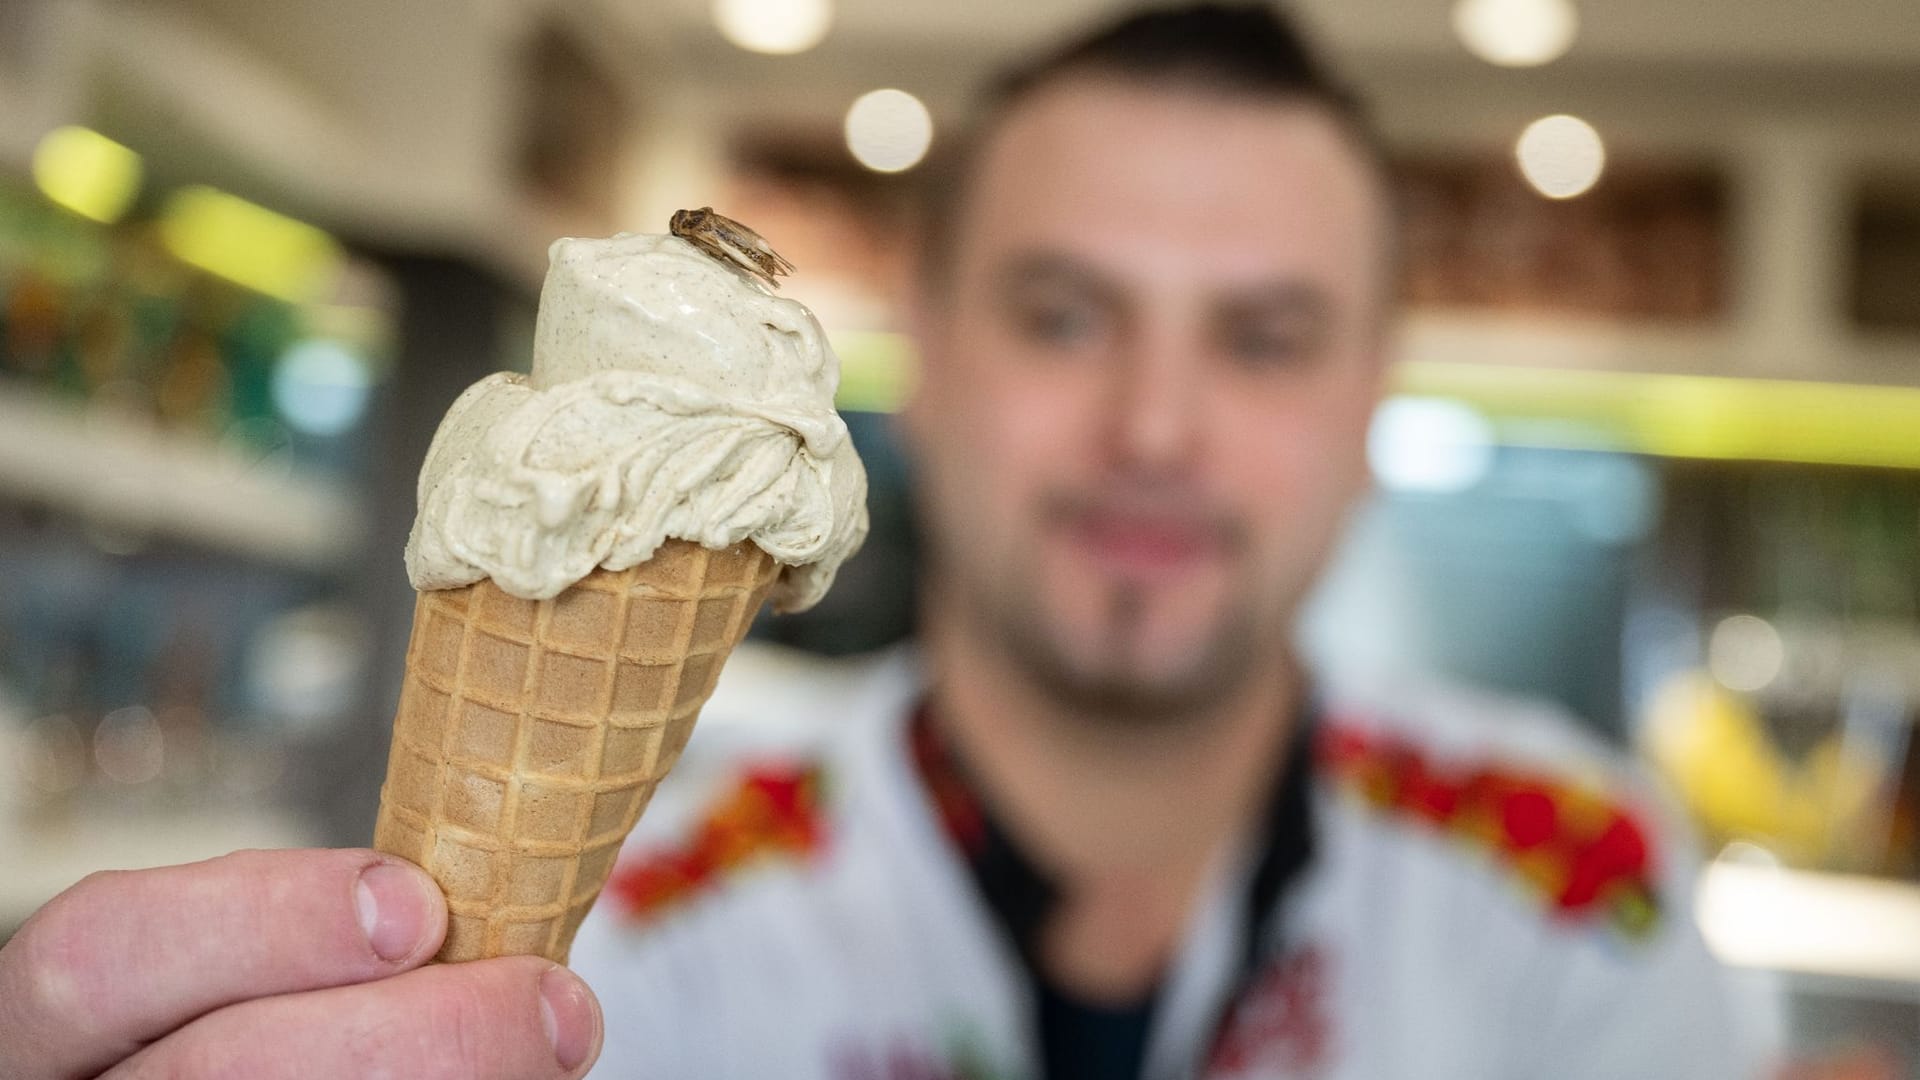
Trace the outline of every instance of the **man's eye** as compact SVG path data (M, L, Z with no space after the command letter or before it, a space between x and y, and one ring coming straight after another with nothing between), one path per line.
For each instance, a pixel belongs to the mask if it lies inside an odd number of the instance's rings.
M1251 366L1263 366L1289 363L1305 358L1315 345L1310 334L1287 328L1245 328L1229 332L1226 343L1228 355L1236 362Z
M1085 341L1097 330L1097 314L1083 305L1059 304L1038 304L1023 307L1015 314L1018 327L1027 338L1037 342L1056 345L1072 345Z

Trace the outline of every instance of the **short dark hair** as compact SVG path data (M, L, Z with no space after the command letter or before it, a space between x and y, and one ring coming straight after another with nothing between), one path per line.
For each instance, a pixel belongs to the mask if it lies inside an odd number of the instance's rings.
M1036 92L1071 77L1109 77L1134 83L1301 104L1323 109L1336 121L1379 175L1386 177L1386 155L1361 100L1324 65L1292 21L1272 3L1210 2L1140 9L1003 72L987 85L968 128L931 163L923 191L920 264L929 280L937 283L944 275L954 221L961 211L980 149L1005 115Z
M1258 96L1305 100L1324 105L1344 118L1360 119L1357 99L1334 78L1289 19L1270 3L1210 3L1143 9L1002 73L984 96L988 109L1000 109L1067 75L1097 74Z

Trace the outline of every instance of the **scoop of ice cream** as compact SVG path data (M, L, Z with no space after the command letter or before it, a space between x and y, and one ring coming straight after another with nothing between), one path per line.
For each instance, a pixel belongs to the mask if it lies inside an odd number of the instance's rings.
M865 473L833 404L839 364L812 312L674 236L623 234L607 240L562 239L554 244L538 313L531 375L496 373L471 386L452 406L435 435L419 479L419 509L405 555L415 589L451 588L489 577L505 592L531 600L553 597L599 567L618 570L643 562L669 537L720 548L751 540L783 566L772 596L777 610L803 610L817 601L867 533Z

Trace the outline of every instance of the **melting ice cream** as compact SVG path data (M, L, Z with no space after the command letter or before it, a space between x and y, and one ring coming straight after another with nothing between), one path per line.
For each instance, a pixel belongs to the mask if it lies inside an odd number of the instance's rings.
M839 364L812 312L674 236L624 234L605 240L562 239L553 245L537 318L531 375L498 372L473 385L452 405L434 438L419 480L419 510L405 555L415 589L453 588L489 577L505 592L528 599L550 599L599 567L617 571L643 562L669 537L718 548L750 540L783 566L771 599L778 610L800 611L817 602L868 531L865 473L833 404Z

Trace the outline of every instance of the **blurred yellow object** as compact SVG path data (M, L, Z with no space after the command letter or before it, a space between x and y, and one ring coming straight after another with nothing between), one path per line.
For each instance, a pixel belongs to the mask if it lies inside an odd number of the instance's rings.
M1824 802L1822 849L1825 863L1849 869L1873 857L1873 850L1862 850L1862 831L1854 826L1863 815L1873 812L1883 770L1881 763L1863 759L1836 736L1822 741L1812 752L1804 768L1804 781Z
M255 290L296 304L327 300L335 289L344 262L339 245L322 230L208 186L189 186L172 194L160 217L160 234L168 249L181 260Z
M832 344L841 362L841 377L835 404L842 411L891 412L901 404L910 393L917 374L917 356L902 334L879 331L847 331L832 335Z
M1670 777L1703 826L1722 836L1760 836L1802 848L1818 835L1818 808L1805 806L1792 796L1788 764L1764 733L1760 718L1745 700L1699 673L1678 676L1656 693L1647 730L1647 748L1653 759Z
M135 151L89 128L65 125L46 134L37 145L32 162L33 177L41 191L56 204L99 222L113 223L123 216L140 190L144 163Z
M1725 688L1700 671L1675 676L1655 693L1645 731L1645 748L1656 765L1666 773L1699 823L1717 839L1754 838L1790 862L1804 865L1823 862L1830 853L1829 838L1845 831L1838 826L1865 808L1876 774L1869 763L1848 762L1836 736L1829 736L1810 753L1805 764L1795 765L1772 741L1759 714L1745 697Z

